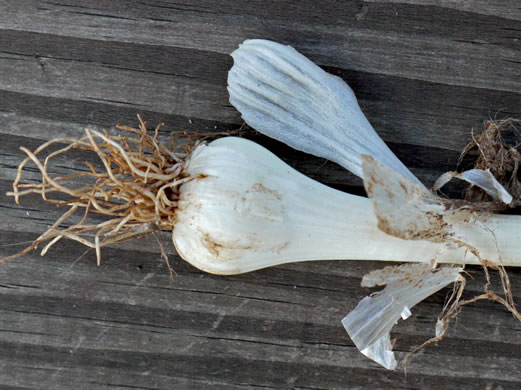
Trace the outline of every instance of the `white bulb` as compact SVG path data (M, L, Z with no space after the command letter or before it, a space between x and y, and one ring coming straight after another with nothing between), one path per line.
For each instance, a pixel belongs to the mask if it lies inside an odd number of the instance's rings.
M313 180L296 171L260 145L241 138L228 137L198 147L191 157L185 172L196 179L182 185L173 235L173 241L180 255L194 266L208 272L220 274L233 274L246 272L282 263L323 259L354 259L408 261L430 261L441 248L440 244L423 241L408 241L393 237L380 231L369 199L337 191ZM463 258L463 252L459 251L458 258ZM454 255L454 251L448 251L447 256Z

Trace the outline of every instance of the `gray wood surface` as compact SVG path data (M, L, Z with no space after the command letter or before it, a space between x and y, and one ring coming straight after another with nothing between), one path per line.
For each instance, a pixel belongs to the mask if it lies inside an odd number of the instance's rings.
M348 81L360 99L360 105L381 136L422 181L430 185L439 173L454 168L461 149L470 139L470 129L480 130L486 118L521 117L521 3L517 0L406 0L265 2L261 1L64 1L0 0L0 167L0 257L18 251L24 243L37 237L60 213L34 196L18 206L5 196L22 156L18 146L37 147L42 141L61 135L80 135L84 127L109 128L118 122L133 125L138 112L151 124L165 122L164 136L174 131L223 131L237 128L242 121L227 99L226 74L233 62L228 54L246 38L268 38L292 45L326 69ZM515 389L521 388L521 324L496 303L478 302L463 309L444 341L419 353L409 361L406 377L403 371L388 372L360 355L339 322L369 290L358 286L364 273L384 266L379 262L314 262L282 266L239 276L221 277L205 274L184 263L170 248L178 276L171 281L152 238L103 250L103 266L95 267L95 254L72 242L61 242L43 258L37 253L0 265L0 388L13 389ZM263 136L255 139L302 172L326 184L355 193L364 193L359 180L334 164L292 150ZM442 290L413 309L413 317L393 328L399 358L434 334L434 324L449 290ZM471 268L466 298L481 292L483 281L479 268ZM512 289L521 303L521 271L511 268ZM62 169L77 170L82 160L63 161Z

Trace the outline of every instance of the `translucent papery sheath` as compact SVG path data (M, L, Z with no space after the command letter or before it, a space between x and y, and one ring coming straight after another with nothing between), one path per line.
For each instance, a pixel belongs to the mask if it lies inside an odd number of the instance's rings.
M434 273L431 264L406 264L398 267L386 267L380 270L374 271L364 276L361 286L368 287L373 287L377 285L386 285L385 289L375 294L363 298L355 309L342 320L343 324L354 343L362 353L388 369L396 368L397 362L392 351L390 336L391 329L400 318L407 319L411 314L410 309L415 305L442 288L459 280L462 267L455 267L445 266L438 268ZM411 281L421 281L421 283L411 284Z
M508 192L497 180L489 170L476 169L472 169L460 173L456 172L446 172L437 179L433 186L433 190L435 191L440 189L453 178L458 178L482 189L495 201L499 201L508 205L513 201L513 197Z

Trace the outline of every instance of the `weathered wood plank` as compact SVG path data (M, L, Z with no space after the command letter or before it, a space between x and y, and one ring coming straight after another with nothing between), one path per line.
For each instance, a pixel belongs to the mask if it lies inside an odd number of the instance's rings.
M202 357L216 349L219 359L241 358L260 362L265 359L282 363L313 364L316 370L331 367L366 368L364 359L345 350L350 344L340 328L330 324L341 314L342 299L350 296L349 285L356 289L355 283L338 275L337 282L329 276L328 281L336 290L321 288L320 295L306 287L310 282L309 273L299 278L298 272L279 276L281 281L296 281L298 287L294 289L284 285L265 288L265 282L276 286L278 278L272 278L281 270L267 270L255 274L254 280L247 276L229 278L207 277L202 279L198 273L185 272L187 265L179 265L180 277L172 283L156 259L142 259L138 253L127 252L124 265L116 252L107 254L104 267L93 274L88 259L76 264L65 273L58 273L63 267L63 257L75 246L68 244L62 254L54 252L41 268L42 260L29 256L22 266L8 264L25 276L14 284L2 280L5 299L0 303L5 325L0 335L5 357L13 357L10 344L14 338L25 345L35 345L32 359L37 359L36 345L47 346L51 357L59 361L66 348L69 353L103 355L110 360L122 347L128 354L156 356L168 355L170 360L187 360L194 355ZM476 349L482 348L482 331L466 324L457 323L465 332L452 341L450 336L441 356L459 365L469 359L485 368L489 363L476 357ZM493 319L498 327L493 345L503 366L495 374L489 373L492 379L518 381L518 371L511 369L520 363L516 359L518 346L507 330L511 321L505 321L502 326L496 323L500 317L497 312ZM415 361L426 358L432 364L430 353L426 352L410 362L409 375L417 374L458 376L446 369L442 358L433 366L434 372L415 366ZM464 318L474 317L474 325L485 310L469 308ZM414 337L409 329L405 347L426 336ZM324 311L320 306L325 299L336 308ZM468 338L466 331L474 332L477 343ZM420 317L433 314L423 312L428 304L415 315ZM55 333L64 326L71 330L66 334ZM437 294L437 305L441 303L444 294ZM283 308L289 303L298 305L289 310ZM142 272L130 272L140 264ZM339 298L336 304L331 299L335 295ZM137 360L129 355L125 361ZM320 287L323 279L315 278ZM398 331L399 344L404 343ZM28 355L22 355L21 360L27 359Z
M84 127L110 128L117 122L134 125L137 112L151 123L166 122L161 139L173 131L213 132L231 130L241 124L240 115L227 103L226 74L233 61L228 55L244 38L263 37L291 44L349 83L359 97L360 105L381 136L422 181L429 184L443 171L453 169L462 147L470 140L470 129L480 130L482 121L491 117L521 117L521 9L516 0L502 1L383 0L328 2L201 1L190 3L154 0L136 2L0 0L0 172L0 257L16 252L22 243L34 239L63 212L33 196L18 206L5 196L23 154L17 148L22 145L32 148L55 136L80 136ZM61 242L42 259L36 252L0 266L0 388L102 389L256 389L326 389L335 388L436 389L461 388L518 389L521 385L521 325L497 304L479 302L464 308L444 340L411 358L407 372L387 372L358 353L339 322L371 290L359 287L361 276L384 265L378 262L314 262L286 265L241 276L221 277L204 274L183 261L169 248L178 277L171 281L152 238L104 248L102 268L95 267L95 254L72 242ZM332 163L294 151L266 137L250 135L300 171L324 183L351 192L362 194L361 181ZM413 316L393 329L399 358L434 334L434 324L449 291L444 289L413 309ZM484 280L479 268L471 266L465 298L481 293ZM55 169L70 171L83 169L84 156L60 159ZM510 272L514 296L521 301L521 270ZM500 290L499 280L493 279L492 288ZM34 168L26 176L37 178Z
M106 264L94 274L87 260L77 264L65 274L58 274L63 265L62 255L50 256L42 269L40 259L28 257L22 267L9 265L26 276L15 284L2 282L6 299L2 301L3 325L0 340L5 358L12 363L38 361L39 351L44 348L48 360L43 366L50 370L65 366L66 371L56 375L66 376L77 367L103 367L104 374L116 381L123 378L111 369L126 370L126 362L142 362L137 370L153 371L155 375L165 375L174 367L197 379L204 379L208 373L198 372L205 359L228 381L236 380L238 373L229 371L230 366L244 371L246 362L258 368L268 369L271 375L255 378L264 386L284 387L283 377L308 366L313 371L334 375L327 384L320 378L299 377L302 385L317 388L341 387L345 376L337 374L335 367L353 373L368 366L364 359L355 354L339 328L328 324L331 320L314 300L324 301L324 293L330 306L331 293L349 296L349 291L322 291L318 294L306 294L306 287L299 285L296 290L280 286L286 297L274 292L277 300L293 301L286 294L306 303L290 310L276 310L277 303L269 300L270 291L263 286L266 279L276 284L272 277L280 270L268 270L256 273L258 284L247 276L228 278L204 277L202 283L214 285L205 293L198 273L184 273L185 265L181 266L182 275L173 285L154 259L144 260L127 251L125 264L109 252ZM483 346L481 341L474 343L468 338L449 339L438 360L427 351L412 361L409 368L409 380L419 374L424 382L439 380L448 385L460 376L446 367L447 360L460 368L472 361L466 370L487 369L489 362L475 357L476 351ZM519 382L516 355L517 346L510 344L508 339L494 342L496 361L502 365L488 372L489 380ZM385 380L389 383L405 385L404 378L393 374ZM13 339L26 346L21 350L13 351ZM429 369L416 365L417 360L427 358ZM144 267L139 275L128 271L136 268L136 261ZM198 287L188 296L182 285ZM223 285L227 294L238 302L221 297ZM407 347L422 337L414 337L406 342ZM70 330L65 335L55 331L64 327ZM297 278L297 283L309 283L309 278ZM288 274L280 279L286 281L296 277ZM509 335L504 328L493 334ZM472 327L458 323L459 327L472 331ZM338 283L329 278L330 284L338 288ZM475 321L485 310L477 310ZM205 305L197 295L196 291L207 301ZM348 286L350 280L337 278ZM82 380L89 382L92 372ZM476 331L476 337L481 338L482 334ZM172 366L163 366L167 360ZM407 331L407 339L413 335ZM437 298L443 300L443 293Z
M0 63L0 74L8 76L8 80L2 80L3 84L10 85L10 90L15 92L40 96L107 103L128 106L137 110L143 109L169 113L183 112L187 116L208 119L207 115L217 111L212 102L226 101L227 95L225 83L219 87L209 84L194 89L195 84L201 85L201 81L186 78L150 72L144 78L141 71L115 69L110 66L82 63L77 61L46 59L43 66L32 57L13 55L9 58L3 57ZM217 119L225 120L237 116L230 106L226 111L221 109L222 117ZM19 80L16 85L10 84L9 79ZM203 101L208 102L206 107Z
M413 4L420 5L429 5L480 14L487 16L496 16L504 19L521 20L521 8L510 2L501 0L475 0L471 1L449 0L367 0L368 2L383 3Z
M265 2L250 3L246 10L237 4L224 2L221 6L211 3L188 7L166 2L163 7L151 2L130 3L105 1L77 2L75 6L65 2L41 2L33 0L5 0L0 17L0 23L4 28L96 39L188 48L227 54L246 38L259 36L284 42L291 42L322 65L337 66L347 64L355 70L414 78L428 81L517 92L520 85L519 79L504 76L519 71L519 22L467 12L441 11L437 7L385 4L365 4L366 9L361 13L357 2L321 4L319 18L317 6L312 2L300 4L297 11L291 4L266 6ZM369 26L360 27L364 19L375 12L375 17ZM420 27L434 18L431 29L422 34ZM478 40L468 42L467 31ZM441 31L448 31L452 34L447 37L439 36Z

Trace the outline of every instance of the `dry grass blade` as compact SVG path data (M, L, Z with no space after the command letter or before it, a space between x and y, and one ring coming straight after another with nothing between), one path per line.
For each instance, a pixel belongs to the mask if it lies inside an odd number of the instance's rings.
M12 192L7 193L19 203L20 197L30 194L40 194L44 200L69 209L49 229L22 251L12 256L0 259L0 263L23 255L43 243L47 243L42 252L42 256L53 245L63 237L77 241L96 250L98 265L101 260L100 249L104 246L154 233L163 230L172 230L176 219L176 208L180 185L192 179L184 174L185 162L191 148L187 147L181 152L171 144L169 149L157 141L160 125L156 127L153 137L147 133L146 125L139 116L139 129L118 125L118 136L86 129L83 138L62 138L49 141L32 151L22 147L27 156L18 168ZM49 173L50 162L57 157L76 150L86 151L94 153L103 165L104 170L97 170L92 163L85 162L87 170L66 176L54 176ZM37 183L22 184L22 176L25 167L31 162L35 163L41 174L41 181ZM107 220L96 224L87 223L90 214L100 214L106 216ZM64 143L67 145L50 153L43 159L40 156L51 148ZM84 212L79 222L71 224L69 219L80 211ZM169 265L165 248L160 244L162 256ZM89 183L74 187L74 181L80 179ZM61 193L61 198L52 196Z

